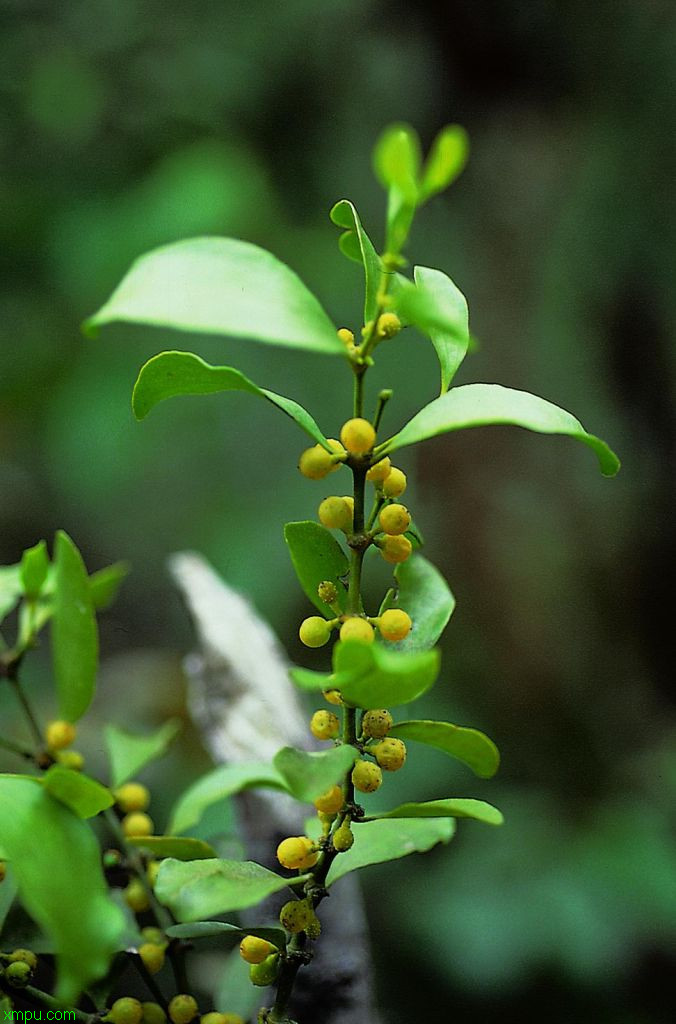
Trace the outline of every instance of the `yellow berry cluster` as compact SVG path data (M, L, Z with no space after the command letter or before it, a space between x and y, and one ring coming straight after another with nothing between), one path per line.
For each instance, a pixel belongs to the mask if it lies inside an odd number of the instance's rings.
M406 748L402 740L387 736L394 723L390 712L384 709L374 709L366 712L362 719L362 740L365 744L363 752L374 757L375 762L362 758L355 763L351 776L354 787L360 792L369 793L376 791L382 783L382 771L397 771L404 765L406 758Z
M76 726L71 722L64 720L53 720L48 723L45 730L45 740L47 752L52 760L72 770L79 771L84 767L84 756L77 751L68 749L74 741L77 733Z

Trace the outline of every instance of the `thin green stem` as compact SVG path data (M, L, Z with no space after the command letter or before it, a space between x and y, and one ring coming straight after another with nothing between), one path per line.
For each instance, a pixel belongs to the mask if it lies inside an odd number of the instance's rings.
M32 732L38 748L42 748L44 744L43 736L29 702L22 688L18 678L18 669L19 663L17 662L13 671L9 674L9 679L18 700L24 712L27 721Z
M21 990L21 996L55 1011L63 1011L63 1005L50 995L30 985ZM71 1018L83 1024L90 1024L94 1020L96 1015L87 1014L77 1009L69 1007L68 1012Z
M384 389L379 393L373 422L374 430L378 431L384 410L387 403L393 396L393 391L390 389Z

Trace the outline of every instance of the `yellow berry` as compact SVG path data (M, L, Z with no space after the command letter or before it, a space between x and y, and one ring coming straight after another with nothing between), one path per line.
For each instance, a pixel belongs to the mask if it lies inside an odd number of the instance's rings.
M339 852L344 852L350 849L354 842L354 837L351 830L349 821L346 818L334 834L332 840L335 850Z
M252 984L261 987L266 987L274 983L277 977L279 966L279 958L278 954L273 954L260 964L256 964L250 965L249 972L249 976Z
M350 616L342 625L340 631L340 639L343 641L356 641L369 644L374 641L374 630L370 623L364 618L357 616Z
M169 940L161 929L153 926L148 926L141 929L141 934L146 943L152 943L152 944L166 949L169 944Z
M407 509L401 504L394 503L385 506L381 511L379 517L379 522L381 527L386 534L393 536L403 534L410 527L411 517Z
M172 999L169 1004L169 1016L174 1024L189 1024L198 1013L198 1006L196 1001L191 995L185 994L179 994Z
M319 812L330 815L337 813L343 807L344 797L343 792L340 786L335 785L314 800L314 805Z
M317 648L326 644L330 637L330 628L326 620L319 616L310 616L301 623L299 630L299 636L302 643L311 648Z
M342 328L337 331L337 335L341 342L347 346L354 345L355 338L354 333L350 330L346 328Z
M387 536L377 543L381 554L387 563L396 564L406 561L412 552L412 545L408 538L402 535L395 536Z
M400 609L388 609L380 617L378 621L378 628L383 638L392 642L397 642L405 638L410 631L412 624L410 616L404 611Z
M340 462L334 460L332 456L322 445L318 444L305 450L301 455L299 462L299 471L306 477L310 479L321 479L340 466ZM330 447L335 454L344 454L345 450L341 444L336 439L327 439Z
M371 450L374 444L376 436L375 430L370 422L362 418L354 418L347 421L341 429L340 438L346 450L352 454L361 455Z
M242 940L240 944L239 951L243 960L250 964L257 964L261 963L270 955L276 952L276 948L268 941L253 935L247 935Z
M147 814L140 812L134 812L127 815L123 818L121 823L122 829L125 835L130 838L140 838L152 835L154 830L154 824L151 818Z
M342 500L347 504L350 512L351 520L351 524L354 517L354 498L350 495L345 495L347 496L342 496Z
M225 1013L211 1012L201 1016L200 1020L200 1024L246 1024L240 1015L232 1013Z
M398 497L405 492L407 484L407 479L405 474L399 469L392 467L388 475L383 483L383 492L388 497Z
M129 782L119 787L114 793L117 805L125 813L144 811L148 808L150 801L150 794L148 788L141 784L136 782Z
M283 927L292 934L296 934L302 932L310 921L312 917L312 912L306 901L302 900L290 900L280 909L279 920Z
M313 855L314 844L309 838L302 836L300 837L290 837L284 840L279 844L276 852L277 858L283 867L292 870L299 868L308 857Z
M395 313L389 312L385 312L379 317L377 325L377 333L380 338L387 339L394 337L401 330L402 326L400 319Z
M340 722L337 716L333 712L326 710L318 710L313 715L310 722L310 730L313 736L320 740L329 740L334 739L338 736L340 729Z
M318 586L318 597L326 604L330 605L337 600L337 589L334 583L330 581L322 581Z
M131 997L123 997L114 1002L105 1019L110 1021L114 1024L140 1024L143 1016L143 1007L139 1000Z
M346 501L342 497L332 496L323 500L320 504L318 510L318 516L321 523L327 528L334 529L346 530L350 528L352 524L352 511Z
M84 756L80 752L73 750L56 751L56 759L59 764L74 771L80 771L83 769L85 762Z
M381 769L377 765L365 760L358 760L355 765L351 777L355 788L361 792L368 793L374 792L379 788L382 783L382 774Z
M25 988L29 983L31 979L32 973L30 966L24 962L9 963L4 972L4 980L14 988Z
M148 910L150 906L148 895L144 887L139 879L132 879L126 888L123 893L125 901L131 910L135 913L142 913Z
M75 725L67 721L61 720L54 720L47 724L45 733L47 746L50 751L59 751L71 745L75 740L77 731Z
M163 967L165 959L165 953L163 947L150 943L144 943L139 947L138 952L141 959L145 967L151 975L158 973Z
M343 702L339 689L328 689L323 691L322 690L323 695L327 702L335 706L342 706Z
M382 709L374 709L366 712L362 720L362 731L365 736L371 738L381 738L387 735L393 724L393 718L389 711Z
M31 950L21 948L17 948L9 956L9 962L21 962L26 964L30 967L31 971L35 971L37 969L38 961L37 955Z
M366 477L367 480L373 483L382 483L387 478L391 471L391 463L389 457L383 458L368 470Z
M371 748L371 752L375 757L380 767L387 771L397 771L404 765L406 758L406 748L404 743L399 739L392 737L387 737Z
M142 1017L142 1024L165 1024L166 1020L166 1014L162 1007L157 1002L144 1002L142 1005L143 1016Z

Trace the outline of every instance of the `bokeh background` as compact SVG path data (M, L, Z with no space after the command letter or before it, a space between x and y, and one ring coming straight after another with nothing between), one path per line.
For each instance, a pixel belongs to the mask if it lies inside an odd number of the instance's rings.
M502 831L465 823L450 848L366 872L364 879L381 1003L389 1024L417 1021L668 1024L676 1006L675 732L672 679L674 521L671 512L676 425L673 412L675 8L669 0L449 1L439 7L372 0L192 0L68 0L2 0L0 44L0 241L4 269L0 291L0 558L5 564L61 526L77 541L91 570L123 557L134 569L102 627L103 667L95 714L80 743L96 764L100 723L107 717L141 728L185 711L180 659L192 642L191 626L165 572L172 551L197 549L273 623L293 659L308 661L295 639L298 621L309 612L287 560L281 523L311 516L324 492L294 470L304 438L272 409L238 395L166 403L139 426L130 413L130 388L144 359L187 339L126 329L85 342L77 325L102 303L134 257L155 245L201 233L235 235L263 245L288 262L316 293L336 323L359 327L360 270L340 257L327 210L341 196L354 200L373 239L381 245L384 199L369 170L372 140L392 120L410 120L427 146L439 126L457 120L471 133L472 159L455 187L420 212L408 255L450 273L467 295L479 350L465 361L457 382L494 381L535 392L571 410L618 451L625 465L614 482L599 477L592 454L565 440L494 427L430 442L398 460L411 477L408 501L459 603L444 640L443 680L422 711L483 728L500 744L504 762L497 780L480 782L436 752L419 749L400 779L404 796L475 795L498 803L508 818ZM310 407L330 435L349 413L349 380L335 361L213 337L193 344L206 359L229 364ZM437 371L430 343L408 332L384 351L370 388L394 387L387 425L394 428L437 392ZM155 780L159 820L174 794L210 763L190 726ZM49 711L47 668L38 659L26 679ZM0 715L12 724L11 703L0 693Z

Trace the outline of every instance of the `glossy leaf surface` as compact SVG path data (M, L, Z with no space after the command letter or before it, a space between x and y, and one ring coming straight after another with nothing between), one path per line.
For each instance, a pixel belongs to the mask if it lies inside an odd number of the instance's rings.
M442 575L430 561L415 552L408 560L396 566L394 575L398 582L398 592L395 600L389 603L389 607L400 608L408 613L412 620L412 627L408 636L395 644L387 643L387 647L401 652L427 650L434 646L442 634L455 607L455 599Z
M358 756L357 750L349 745L330 748L325 751L309 753L290 747L286 747L279 751L272 761L284 779L289 792L299 800L310 802L336 784L342 782Z
M145 765L163 755L181 728L180 721L172 718L150 734L142 735L131 733L111 724L105 725L104 736L111 767L111 785L116 788L136 775Z
M389 811L377 813L370 817L378 820L400 818L437 818L441 817L462 818L469 818L483 823L497 826L503 824L504 818L499 810L486 802L479 800L459 798L455 799L443 799L420 802L405 803Z
M390 734L403 740L413 740L436 748L468 765L476 775L482 778L490 778L497 772L500 760L498 749L491 739L479 730L462 727L446 722L421 720L398 723L390 730Z
M89 707L94 694L98 664L98 632L88 575L79 551L66 533L58 530L55 543L55 589L53 601L52 654L60 717L72 722L77 721Z
M282 877L256 863L216 859L185 862L169 859L162 862L155 887L156 895L161 902L170 908L179 921L194 921L254 906L267 897L287 887L289 880Z
M354 844L352 848L335 859L328 873L327 884L330 885L349 872L371 865L398 859L413 853L424 853L439 843L448 843L455 832L455 821L449 817L410 819L382 819L353 825Z
M334 582L337 590L339 603L344 607L346 591L341 579L348 571L348 560L341 546L328 529L318 523L311 521L286 523L284 530L284 535L295 571L302 588L309 599L327 618L335 618L331 608L319 599L317 591L319 584L324 581Z
M380 285L381 269L380 259L370 239L364 230L355 206L351 201L343 199L336 203L330 213L331 220L338 226L346 229L340 240L341 251L349 258L361 263L364 269L365 281L364 318L365 323L374 318L377 311L377 293Z
M194 783L179 799L173 809L169 826L166 831L172 834L185 832L196 825L208 808L234 794L255 786L271 788L286 791L286 784L280 773L268 762L252 762L243 764L223 765L213 770Z
M113 805L115 799L109 789L88 776L59 764L51 766L42 778L42 782L46 790L56 799L63 803L79 817L85 819L95 816L103 810Z

